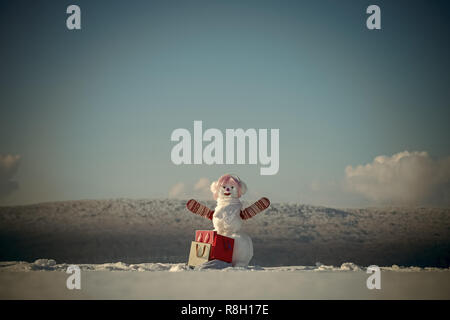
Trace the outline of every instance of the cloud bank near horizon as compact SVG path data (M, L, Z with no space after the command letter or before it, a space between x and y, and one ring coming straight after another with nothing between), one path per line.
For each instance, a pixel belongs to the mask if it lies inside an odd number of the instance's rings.
M2 155L0 153L0 199L10 194L19 188L18 182L13 179L18 170L20 162L21 156L19 155L10 155L12 154Z
M178 182L170 188L168 195L172 199L179 199L196 198L200 199L205 200L212 198L210 188L211 182L208 178L202 177L192 186L188 185L183 182Z
M428 153L424 151L420 152L416 151L413 152L403 151L390 156L383 155L375 157L373 161L364 165L353 166L347 166L345 170L345 185L348 191L361 195L367 199L379 205L450 205L450 157L435 159L431 158Z
M328 181L312 180L305 189L299 190L302 203L335 207L360 206L358 207L375 206L450 206L450 156L434 160L426 151L403 151L389 156L381 155L376 157L370 163L353 166L349 165L345 168L343 180ZM203 200L212 200L211 193L209 189L211 181L207 177L203 177L192 184L180 181L174 184L169 191L169 198L180 199L197 198Z

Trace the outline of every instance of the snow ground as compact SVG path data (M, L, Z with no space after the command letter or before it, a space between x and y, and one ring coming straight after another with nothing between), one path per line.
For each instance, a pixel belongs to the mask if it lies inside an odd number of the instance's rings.
M64 273L69 264L58 264L52 259L39 259L33 263L23 262L0 262L0 299L218 299L222 300L233 299L416 299L450 299L450 268L390 267L381 267L381 290L367 290L366 281L370 275L366 273L364 268L351 263L345 263L338 267L319 264L315 266L301 266L230 268L219 270L189 270L185 264L156 263L127 264L123 262L99 264L80 264L81 274L81 290L70 290L66 288L66 280L71 275Z

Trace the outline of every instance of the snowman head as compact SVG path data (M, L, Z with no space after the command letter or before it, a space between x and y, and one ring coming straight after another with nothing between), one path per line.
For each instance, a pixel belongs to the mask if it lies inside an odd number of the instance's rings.
M221 176L218 180L212 183L210 188L214 196L214 200L220 199L235 198L240 198L247 190L247 186L238 176L229 174L224 174L226 175Z

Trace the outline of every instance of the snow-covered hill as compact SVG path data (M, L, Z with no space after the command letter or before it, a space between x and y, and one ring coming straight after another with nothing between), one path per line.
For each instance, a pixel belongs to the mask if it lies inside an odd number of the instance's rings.
M146 200L114 199L110 200L89 200L46 203L26 206L0 207L0 261L32 261L45 257L52 258L59 262L72 263L102 263L116 261L128 263L143 263L147 262L176 263L185 262L196 229L212 229L212 223L187 211L184 200ZM404 208L336 209L297 204L272 204L269 209L244 223L243 230L252 237L255 251L251 264L264 266L301 265L314 265L318 262L330 265L339 265L350 260L359 265L389 265L449 267L450 263L450 209ZM213 209L215 202L206 203Z

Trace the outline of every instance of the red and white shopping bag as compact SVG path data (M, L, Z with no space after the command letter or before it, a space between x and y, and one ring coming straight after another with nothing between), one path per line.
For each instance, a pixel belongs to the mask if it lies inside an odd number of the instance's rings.
M211 247L209 256L209 260L213 260L216 259L231 263L233 254L234 244L234 240L235 239L218 234L217 235L217 231L211 230L196 230L195 240L196 242L207 243L211 244Z

